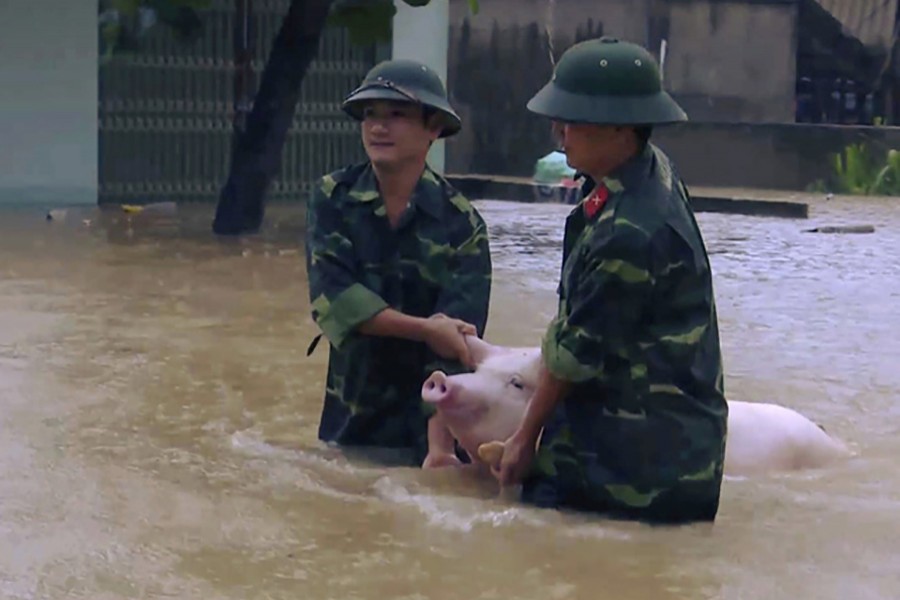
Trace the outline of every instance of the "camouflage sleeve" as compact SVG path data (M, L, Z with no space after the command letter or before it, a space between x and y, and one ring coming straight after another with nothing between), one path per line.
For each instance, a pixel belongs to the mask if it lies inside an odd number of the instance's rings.
M492 265L487 227L480 215L474 212L470 214L471 225L464 240L455 249L452 269L438 299L435 312L441 312L449 316L467 321L475 326L480 336L484 334L487 320L490 297L492 276Z
M449 272L437 302L434 312L463 320L475 326L480 337L484 335L487 322L492 282L492 264L488 230L482 217L466 202L466 225L461 236L462 240L456 247L451 262L453 266ZM459 373L468 370L457 361L446 361L433 354L428 366L429 370L440 369L449 374Z
M309 197L307 207L305 248L310 300L313 319L333 346L339 348L353 329L387 307L387 303L378 295L359 282L356 266L353 244L345 232L343 216L330 197L335 181L329 176L322 179Z
M557 378L576 383L600 376L604 369L604 360L618 348L620 353L626 353L634 343L634 333L654 282L651 266L649 239L641 230L624 223L611 239L591 249L583 259L584 265L580 272L570 276L574 284L560 304L558 314L550 324L542 342L542 355L547 368Z

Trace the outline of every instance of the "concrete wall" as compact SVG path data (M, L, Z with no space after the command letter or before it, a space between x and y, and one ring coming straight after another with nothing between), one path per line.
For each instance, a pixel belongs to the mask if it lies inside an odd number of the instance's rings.
M447 68L449 0L432 0L426 7L413 7L399 0L394 0L397 11L393 23L394 35L392 41L392 58L401 58L419 60L433 69L447 86ZM443 172L445 168L445 140L437 140L432 146L428 158L429 165L438 172Z
M553 149L548 123L527 112L525 106L529 98L550 79L554 60L574 42L607 34L645 45L658 57L662 40L668 42L664 66L665 88L683 105L693 122L793 122L796 57L796 4L791 0L493 0L482 2L479 14L470 16L467 0L450 0L450 23L448 77L451 100L465 122L463 132L447 143L446 170L451 173L476 173L521 176L531 176L535 161Z
M550 30L556 44L555 52L557 56L570 44L577 30L590 21L597 25L601 24L608 34L645 44L647 32L647 0L483 0L479 2L479 12L473 17L470 12L468 0L450 0L450 10L449 14L451 30L460 26L464 20L470 19L473 35L483 41L488 41L495 22L502 28L517 27L523 28L533 23L539 24L543 36Z
M878 160L882 160L889 149L900 149L900 128L857 127L833 125L791 124L737 124L690 123L670 128L660 128L654 135L655 142L668 153L689 185L762 188L801 191L818 180L827 180L832 176L833 155L842 151L848 144L865 143Z
M0 149L0 200L23 199L21 188L31 188L30 197L53 195L54 201L96 202L97 167L97 3L68 0L3 0L0 4L0 131L4 137Z
M755 122L793 122L796 73L796 37L797 7L794 3L733 2L714 0L677 0L669 5L669 37L665 70L666 86L694 121Z
M448 68L448 82L451 101L463 120L463 131L447 142L446 169L448 173L531 174L535 161L553 148L548 123L527 112L525 105L528 99L549 80L555 59L576 41L606 34L644 43L647 32L647 3L633 0L497 0L481 1L478 15L471 16L467 0L450 0L450 26Z

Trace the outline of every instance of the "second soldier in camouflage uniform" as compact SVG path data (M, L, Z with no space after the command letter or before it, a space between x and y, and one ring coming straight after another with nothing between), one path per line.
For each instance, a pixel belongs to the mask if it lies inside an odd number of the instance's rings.
M360 87L347 97L343 109L361 122L363 144L370 160L322 177L308 201L306 251L312 316L330 344L325 398L318 435L322 440L346 446L364 446L371 457L375 448L397 449L403 457L428 466L443 466L457 463L451 435L421 401L421 385L433 369L463 371L468 359L463 334L483 334L487 319L492 270L486 225L476 209L426 164L426 155L433 140L457 133L461 122L447 101L443 84L433 71L414 61L396 60L383 62L371 70Z
M717 514L723 470L727 415L718 329L710 266L704 244L689 204L688 193L666 156L648 140L652 126L686 120L684 113L663 90L656 61L644 48L608 38L576 44L561 57L552 80L528 103L529 110L553 120L570 165L587 175L583 199L566 220L558 313L545 334L541 353L546 367L519 430L506 442L506 452L495 474L506 485L523 479L523 500L542 506L594 511L618 517L667 522L713 520Z

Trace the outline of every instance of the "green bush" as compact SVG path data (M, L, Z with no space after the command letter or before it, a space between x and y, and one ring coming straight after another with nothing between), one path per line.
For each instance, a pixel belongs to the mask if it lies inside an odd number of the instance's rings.
M900 196L900 151L892 149L888 152L884 164L879 165L865 143L849 144L841 153L832 155L832 171L829 181L818 180L806 188L812 192L830 192L839 194L862 195L881 195Z

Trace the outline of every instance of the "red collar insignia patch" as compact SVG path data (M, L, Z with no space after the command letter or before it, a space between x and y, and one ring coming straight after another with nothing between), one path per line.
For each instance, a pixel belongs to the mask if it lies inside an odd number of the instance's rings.
M594 217L602 208L606 201L609 195L609 189L602 183L598 183L590 195L583 201L583 207L585 214L589 219Z

